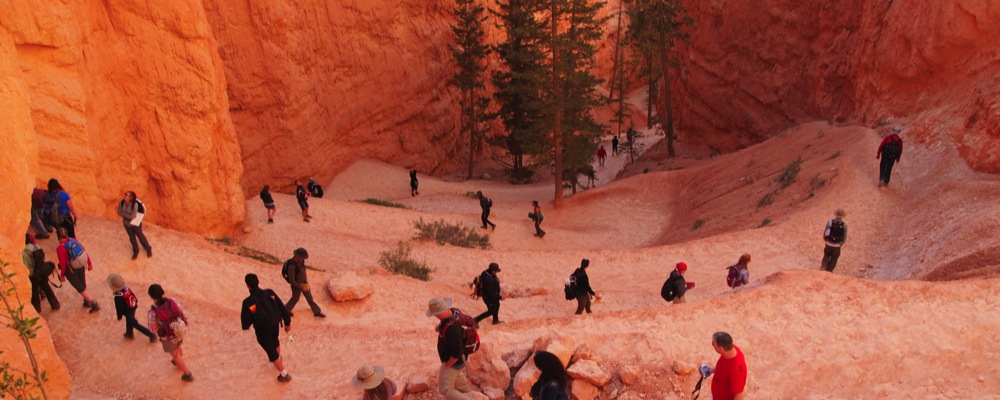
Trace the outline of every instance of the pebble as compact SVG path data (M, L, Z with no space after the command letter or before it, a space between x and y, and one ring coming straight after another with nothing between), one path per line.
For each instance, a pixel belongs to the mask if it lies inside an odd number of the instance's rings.
M985 383L986 379L985 376L980 375L980 376L977 377L977 381L981 383Z

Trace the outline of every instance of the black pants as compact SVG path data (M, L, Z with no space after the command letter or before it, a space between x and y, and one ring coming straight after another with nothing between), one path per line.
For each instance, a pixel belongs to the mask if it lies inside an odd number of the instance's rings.
M486 228L487 226L491 226L495 228L496 225L490 221L489 220L490 210L485 208L482 212L481 218L483 226L481 227Z
M66 216L61 224L56 225L56 227L61 227L66 229L69 238L76 238L75 231L75 224L71 216Z
M311 309L314 314L320 314L322 309L316 304L310 291L303 291L300 284L290 284L291 288L292 294L290 299L286 305L286 307L290 312L299 301L300 295L304 296Z
M31 304L39 314L41 310L41 295L44 294L50 305L51 309L55 310L60 308L60 304L46 278L45 280L37 279L39 280L31 279Z
M279 329L281 325L273 325L275 326L264 328L255 328L257 342L266 353L268 358L268 361L273 363L279 359L280 355Z
M895 162L895 158L884 154L881 156L880 169L880 175L879 179L884 185L888 185L890 180L891 172Z
M577 295L576 299L578 304L576 312L577 315L582 314L584 310L588 313L591 313L591 299L589 293L584 293Z
M499 322L499 318L498 314L500 306L500 299L498 298L494 299L483 297L483 300L488 310L475 318L475 321L478 322L492 315L492 322L495 323Z
M821 265L821 269L825 271L832 272L836 266L839 257L841 252L841 248L832 246L826 245L824 249L824 254Z
M140 242L142 246L147 252L151 251L151 247L142 231L142 226L135 226L126 223L124 226L129 238L133 251L133 255L137 255L139 251L139 247L138 245ZM139 242L137 244L137 237Z
M136 320L135 315L136 310L127 310L122 314L126 322L126 330L125 335L131 337L133 336L133 329L137 330L144 335L148 337L152 337L154 335L149 329L142 325Z
M538 218L534 218L534 226L536 230L536 236L543 237L547 233L540 228L540 224L541 222Z

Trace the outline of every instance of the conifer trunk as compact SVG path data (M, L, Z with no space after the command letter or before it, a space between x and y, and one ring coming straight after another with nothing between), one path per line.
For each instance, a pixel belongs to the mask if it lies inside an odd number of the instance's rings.
M666 116L666 120L664 126L667 142L668 156L672 158L676 157L674 146L675 134L673 123L673 114L671 100L669 73L669 56L668 51L670 46L666 45L666 38L660 37L660 58L661 58L663 82L661 92L661 98L656 104L662 105L662 109L657 112L662 116Z
M558 45L558 2L552 0L550 16L552 48L552 66L551 87L553 95L553 148L554 156L555 180L554 207L559 208L562 204L563 200L562 179L563 176L561 124L562 113L561 94L559 86Z

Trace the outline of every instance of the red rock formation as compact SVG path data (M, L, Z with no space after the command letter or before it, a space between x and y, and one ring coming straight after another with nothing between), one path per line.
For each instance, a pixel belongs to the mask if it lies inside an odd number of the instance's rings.
M975 170L1000 172L1000 105L997 101L1000 88L1000 6L988 2L965 0L914 3L854 0L845 2L806 2L786 0L757 1L735 0L727 1L686 1L696 24L692 32L693 45L679 52L686 68L673 76L679 127L691 141L704 141L722 151L739 148L799 123L819 119L874 126L901 123L910 139L927 140L930 130L947 130L960 153Z

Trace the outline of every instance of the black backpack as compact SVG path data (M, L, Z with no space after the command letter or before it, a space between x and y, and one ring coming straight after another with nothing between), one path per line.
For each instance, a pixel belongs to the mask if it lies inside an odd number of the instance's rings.
M741 284L742 284L742 280L740 274L739 268L735 265L728 267L727 284L730 288L735 288Z
M564 289L565 295L566 300L573 300L577 298L578 292L576 277L573 275L569 275L571 276L567 277Z
M277 325L281 322L282 317L277 305L275 303L277 300L275 294L266 292L263 292L253 297L256 304L256 311L254 314L254 319L260 322L262 326L272 326Z
M665 301L670 302L674 300L677 295L677 290L676 292L673 276L671 276L665 281L661 289L661 296Z
M841 244L844 242L846 235L846 226L843 220L835 219L830 222L829 234L826 236L826 240L830 242L830 243Z
M284 264L282 268L281 273L282 276L285 281L291 283L289 275L289 272L290 268L296 268L297 266L291 261L293 260L289 260L284 263Z
M481 274L480 276L476 276L470 284L470 286L474 289L472 294L472 298L475 299L482 297L482 285Z
M883 147L883 153L887 156L894 159L898 157L901 153L901 139L896 138L891 140Z

